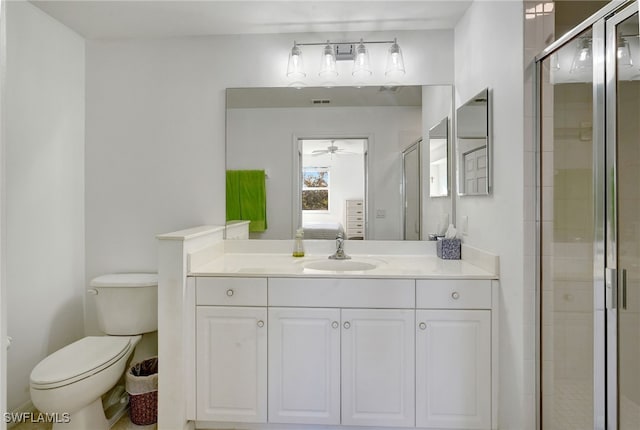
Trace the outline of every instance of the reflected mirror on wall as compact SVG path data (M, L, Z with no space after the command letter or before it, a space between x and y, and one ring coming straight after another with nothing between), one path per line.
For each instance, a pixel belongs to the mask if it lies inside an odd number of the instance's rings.
M429 144L429 197L445 197L449 195L449 160L448 156L449 152L448 127L449 122L447 116L429 130L428 140Z
M490 91L485 89L457 109L457 127L456 164L457 168L458 194L462 196L487 195L491 193L491 169L492 165L491 154L490 119Z
M348 207L360 201L364 222L362 234L354 234L352 239L402 240L404 236L403 151L426 135L429 129L452 113L453 88L449 85L428 86L386 86L314 88L245 88L227 89L226 132L226 169L231 170L263 170L267 172L266 187L267 231L249 234L252 239L292 239L297 229L313 222L321 225L320 215L336 224L346 233L349 226ZM364 170L364 192L356 196L342 193L338 200L329 198L327 206L315 213L303 211L301 199L304 191L309 191L302 178L304 167L327 167L325 162L313 161L314 166L305 166L301 156L302 141L315 144L319 147L311 150L347 164L350 156L340 154L355 151L346 147L347 142L363 141L364 155L357 161L351 160L350 172ZM418 222L423 231L434 231L443 217L450 217L453 209L451 199L445 199L432 208L437 199L429 199L429 187L423 182L414 186L421 191L417 203L420 215ZM329 181L329 190L318 190L306 194L316 196L326 192L334 197L340 194L333 188L337 177L335 167L330 167L325 174ZM426 181L429 166L428 149L423 148L419 162L423 175L414 181Z

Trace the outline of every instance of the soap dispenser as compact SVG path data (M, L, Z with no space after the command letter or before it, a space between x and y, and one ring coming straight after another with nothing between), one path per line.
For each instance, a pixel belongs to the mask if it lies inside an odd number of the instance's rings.
M304 257L305 253L304 250L303 241L304 233L302 228L299 228L296 232L294 246L292 255L294 256L292 257Z

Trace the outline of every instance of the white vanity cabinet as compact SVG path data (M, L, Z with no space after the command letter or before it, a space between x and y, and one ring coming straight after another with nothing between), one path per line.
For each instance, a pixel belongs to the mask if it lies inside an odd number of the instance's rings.
M220 421L265 423L267 419L267 332L266 279L250 278L203 278L196 280L196 342L195 346L196 392L196 419L204 421Z
M206 428L239 428L255 430L272 430L284 428L317 429L321 426L368 426L375 428L464 429L495 430L496 402L495 380L496 365L492 357L495 353L497 320L494 310L496 284L489 280L443 280L283 277L279 278L197 277L196 281L195 316L195 418Z
M491 281L426 281L418 280L417 285L417 308L428 307L441 309L417 309L416 317L416 426L425 428L478 429L491 429L492 370L491 353Z
M342 424L348 425L404 427L414 426L414 333L415 311L396 309L342 309L343 324L342 341Z
M279 423L316 424L340 424L340 310L323 308L269 308L269 422Z

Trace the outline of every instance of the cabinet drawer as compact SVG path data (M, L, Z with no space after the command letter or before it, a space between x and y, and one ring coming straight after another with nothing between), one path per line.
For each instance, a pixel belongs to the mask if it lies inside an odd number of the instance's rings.
M363 308L415 308L415 281L404 279L330 279L308 278L304 279L296 278L269 278L269 305L287 307L338 307Z
M347 225L347 228L350 229L362 229L364 226L364 222L362 221L349 221Z
M348 209L357 208L363 208L364 204L365 203L361 200L347 200L346 203L346 205Z
M215 277L196 277L196 305L261 306L267 306L267 278Z
M416 308L435 309L439 308L450 309L490 309L492 304L491 291L491 280L416 280Z
M357 215L353 216L349 215L347 218L347 222L349 223L354 222L363 222L364 220L364 219L363 215Z

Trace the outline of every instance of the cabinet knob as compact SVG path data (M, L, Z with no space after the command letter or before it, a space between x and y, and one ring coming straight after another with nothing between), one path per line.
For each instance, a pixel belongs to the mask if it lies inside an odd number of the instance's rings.
M264 326L264 321L260 320L257 322L257 326L261 328Z
M333 321L331 325L333 327L331 328L337 329L339 327L339 323L337 321Z
M226 295L230 297L234 295L234 291L233 289L229 289L226 291Z
M427 327L426 323L422 322L419 325L419 327L421 330L425 330Z
M454 291L451 295L451 296L454 300L458 300L460 296L460 294L456 291Z
M349 329L350 328L350 324L347 320L346 322L344 322L343 326L345 329Z

